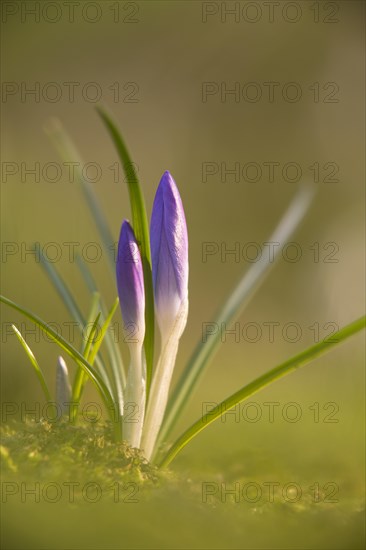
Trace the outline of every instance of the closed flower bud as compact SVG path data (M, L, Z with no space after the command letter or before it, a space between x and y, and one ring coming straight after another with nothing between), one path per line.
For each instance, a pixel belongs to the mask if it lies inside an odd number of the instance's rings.
M163 336L164 332L170 329L182 307L188 299L188 239L186 223L182 202L176 185L170 173L166 170L161 179L154 201L150 228L150 232L155 308L158 324Z
M179 341L186 324L188 312L188 240L186 222L182 202L176 185L169 172L165 172L162 177L154 201L150 230L155 309L156 315L161 334L161 354L153 377L142 441L142 448L148 460L152 458L156 441L166 408L171 380L175 364Z
M146 370L143 343L145 332L145 299L143 270L140 252L132 228L128 222L124 221L122 225L118 247L118 252L116 266L117 284L123 320L130 352L130 364L126 380L123 422L124 437L132 447L139 447L144 419L146 388Z
M130 334L134 335L130 343L138 342L142 344L145 332L145 319L144 315L145 303L144 283L142 263L139 249L135 237L134 233L128 221L124 221L121 228L117 257L116 268L117 284L120 303L125 329Z

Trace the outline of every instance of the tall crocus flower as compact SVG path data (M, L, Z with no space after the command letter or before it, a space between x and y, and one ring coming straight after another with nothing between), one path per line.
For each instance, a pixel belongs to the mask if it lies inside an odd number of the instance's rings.
M166 171L162 177L156 193L153 207L150 230L151 240L152 267L156 315L162 337L166 337L169 331L174 324L182 304L186 302L188 297L188 240L186 222L181 198L177 187L170 173Z
M116 265L117 285L126 337L130 353L130 364L126 381L123 423L124 429L124 438L134 447L139 447L144 416L145 402L145 386L146 382L145 363L143 352L143 343L145 332L145 319L144 315L145 305L145 299L142 262L139 250L134 233L128 221L124 221L121 228Z
M162 177L154 201L150 230L153 280L156 317L161 335L161 355L152 382L141 447L149 460L152 456L154 447L166 408L169 390L180 338L186 325L188 310L188 239L186 223L182 202L176 185L170 173L166 171Z

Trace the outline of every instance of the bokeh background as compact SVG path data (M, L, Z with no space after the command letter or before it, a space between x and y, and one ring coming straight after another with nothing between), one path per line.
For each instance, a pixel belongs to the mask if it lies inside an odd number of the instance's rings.
M121 169L116 177L117 153L95 110L95 90L119 123L138 169L150 215L154 194L162 173L169 168L179 187L185 208L190 240L190 312L177 363L178 376L202 334L202 324L209 321L251 263L242 258L217 254L202 260L203 243L210 242L229 249L254 241L262 247L302 181L314 182L318 193L309 214L294 238L303 254L297 263L281 259L239 320L241 329L249 322L258 323L264 332L256 343L228 336L204 377L177 430L177 434L199 416L204 401L218 401L265 370L315 342L311 326L318 322L320 339L329 333L331 322L341 327L364 312L364 2L280 2L271 16L267 2L235 2L163 1L111 2L79 2L72 18L67 3L38 2L35 16L28 12L37 2L4 2L2 30L2 293L45 319L63 326L71 318L33 255L24 253L36 242L53 256L52 242L62 253L54 264L73 290L86 316L91 301L65 243L76 242L79 253L87 243L101 241L77 183L71 181L45 129L51 118L59 120L74 141L85 163L98 163L101 173L92 185L117 241L121 221L130 215L127 190ZM294 375L266 389L254 399L264 413L260 422L218 422L188 446L174 464L184 481L179 491L168 491L120 517L119 524L107 521L118 513L100 515L100 530L92 538L97 548L275 548L362 548L364 371L363 367L364 337L359 335ZM269 478L305 484L334 482L340 487L338 507L325 506L321 519L304 509L300 522L281 510L266 526L266 518L252 520L240 506L209 508L202 503L199 490L192 495L187 478L197 487L211 478L231 482L244 477L262 482ZM2 307L2 400L32 403L43 398L38 383L14 335L9 335L9 321L29 331L33 326L8 308ZM35 525L25 524L23 535L15 535L18 518L9 507L6 547L90 547L87 510L74 525L70 517L70 538L55 540L55 524L51 521L41 540L36 527L37 507L29 513ZM28 340L53 387L57 347L29 332ZM108 305L117 292L105 257L88 263ZM207 81L219 90L254 83L264 94L257 102L218 93L202 98ZM280 415L270 424L263 403L270 401L280 402L279 412L289 401L300 404L302 420L291 424ZM220 176L223 165L258 163L263 173L257 182ZM285 323L298 323L302 336L294 343L280 335ZM286 163L297 163L302 173L301 181L290 181L281 174ZM286 101L281 93L291 81L302 91L299 101ZM52 183L52 169L45 178L41 171L48 162L63 166L61 178ZM324 422L327 402L337 404L336 423ZM280 323L274 341L270 343L264 323ZM218 173L203 179L204 163L216 163ZM273 182L268 179L267 162L280 163ZM268 101L266 82L278 82L273 101ZM41 173L38 181L26 171L39 162ZM311 406L320 403L321 421L315 424ZM319 181L314 181L314 163L319 167ZM320 249L319 261L314 260L314 246ZM236 15L226 14L225 9L237 9ZM24 91L39 88L35 96ZM87 395L96 400L91 387Z

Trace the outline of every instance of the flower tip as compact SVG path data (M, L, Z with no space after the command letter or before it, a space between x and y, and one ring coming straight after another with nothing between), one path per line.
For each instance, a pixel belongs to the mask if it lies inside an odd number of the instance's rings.
M69 403L71 399L71 386L69 381L69 377L68 370L66 363L62 356L58 356L57 362L56 381L56 401L60 407L63 414L67 413L67 403Z
M65 361L62 356L58 356L58 368L62 371L64 375L68 376L68 369Z
M163 174L160 181L159 186L165 189L169 189L173 191L179 196L179 194L177 186L175 181L170 171L166 170Z
M161 179L163 180L163 179L165 180L170 178L170 179L174 181L172 176L169 170L165 170L163 174Z
M124 219L121 226L120 238L122 237L131 241L134 241L135 239L134 233L131 225L129 221L130 220Z

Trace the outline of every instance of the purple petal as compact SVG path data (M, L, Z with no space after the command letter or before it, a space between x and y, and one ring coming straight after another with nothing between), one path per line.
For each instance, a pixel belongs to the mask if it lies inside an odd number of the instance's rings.
M124 221L122 225L119 240L116 267L117 284L122 314L125 326L131 325L137 329L140 341L143 339L145 328L144 314L145 304L143 273L142 263L139 249L135 237L134 233L128 221Z
M168 171L163 174L155 197L152 214L150 229L153 280L155 300L157 313L173 320L176 316L182 301L186 300L188 295L188 239L186 223L182 202L178 189L170 173Z

